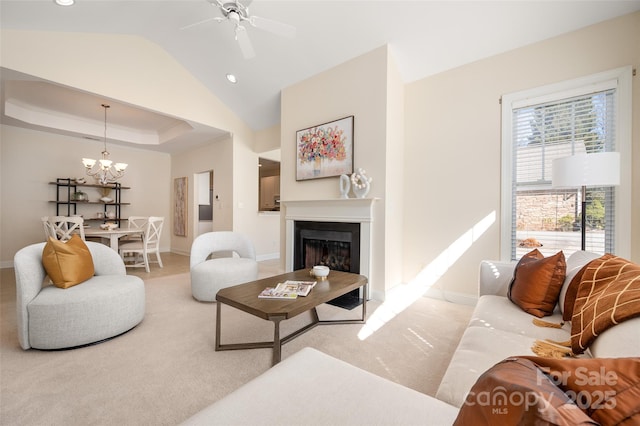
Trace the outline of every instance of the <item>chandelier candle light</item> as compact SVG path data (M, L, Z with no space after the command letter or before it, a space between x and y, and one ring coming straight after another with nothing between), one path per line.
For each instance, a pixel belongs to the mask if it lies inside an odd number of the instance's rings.
M123 176L128 164L124 163L116 163L113 166L113 161L109 159L109 153L106 146L107 138L107 110L111 106L106 104L101 105L104 109L104 149L102 152L102 158L99 160L83 158L82 161L86 169L86 174L94 177L99 184L106 185L110 183L114 183ZM98 167L94 170L95 163L98 163Z

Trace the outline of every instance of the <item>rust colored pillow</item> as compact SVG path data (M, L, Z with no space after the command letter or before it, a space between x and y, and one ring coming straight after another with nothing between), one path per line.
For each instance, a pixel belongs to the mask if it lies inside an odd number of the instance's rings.
M640 316L640 265L614 255L605 255L590 262L585 269L580 282L575 300L571 322L571 341L573 354L583 353L597 337L601 333L611 327L623 321Z
M553 383L570 397L578 407L594 420L603 425L635 425L640 424L640 358L556 358L522 357L535 363L543 374L549 377Z
M571 425L599 424L606 425L634 425L640 423L640 358L547 358L525 356L508 358L492 367L480 376L470 391L454 425L472 425L476 426L504 424Z
M516 266L509 288L508 296L511 301L526 312L537 317L547 316L552 314L558 299L566 274L566 263L564 255L561 251L552 256L546 258L536 249L535 249L522 257Z
M60 241L50 237L45 245L42 255L42 263L47 273L54 285L60 288L68 288L86 281L94 275L94 266L91 253L83 240L78 235L74 235L66 242Z
M532 425L597 425L594 421L575 405L569 396L559 389L552 380L540 371L535 363L529 360L515 357L503 360L482 374L471 389L455 421L454 426Z

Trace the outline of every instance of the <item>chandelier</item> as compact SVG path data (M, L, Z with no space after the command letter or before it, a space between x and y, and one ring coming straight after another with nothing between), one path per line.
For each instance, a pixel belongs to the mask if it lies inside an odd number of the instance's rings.
M122 177L128 164L124 163L117 163L113 164L113 161L109 159L109 153L106 146L107 140L107 110L111 106L106 104L101 105L104 109L104 149L102 152L102 158L98 160L87 158L83 158L82 161L86 169L86 174L95 178L98 183L102 185L106 185L111 183L115 183L117 179ZM97 168L95 168L97 162Z

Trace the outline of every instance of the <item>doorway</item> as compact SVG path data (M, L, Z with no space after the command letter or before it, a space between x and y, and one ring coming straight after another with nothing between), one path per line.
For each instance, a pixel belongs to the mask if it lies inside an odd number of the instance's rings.
M196 226L194 238L204 233L213 231L213 199L214 177L214 170L209 170L201 173L197 173L194 180L196 184L197 208L196 216L194 222Z

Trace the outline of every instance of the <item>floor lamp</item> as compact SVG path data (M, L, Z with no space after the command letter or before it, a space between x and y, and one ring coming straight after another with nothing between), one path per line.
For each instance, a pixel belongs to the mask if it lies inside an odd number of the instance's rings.
M581 220L581 248L584 252L586 244L586 187L616 186L620 184L620 154L617 152L600 152L602 153L578 154L567 157L555 159L552 164L552 186L555 188L582 188Z

